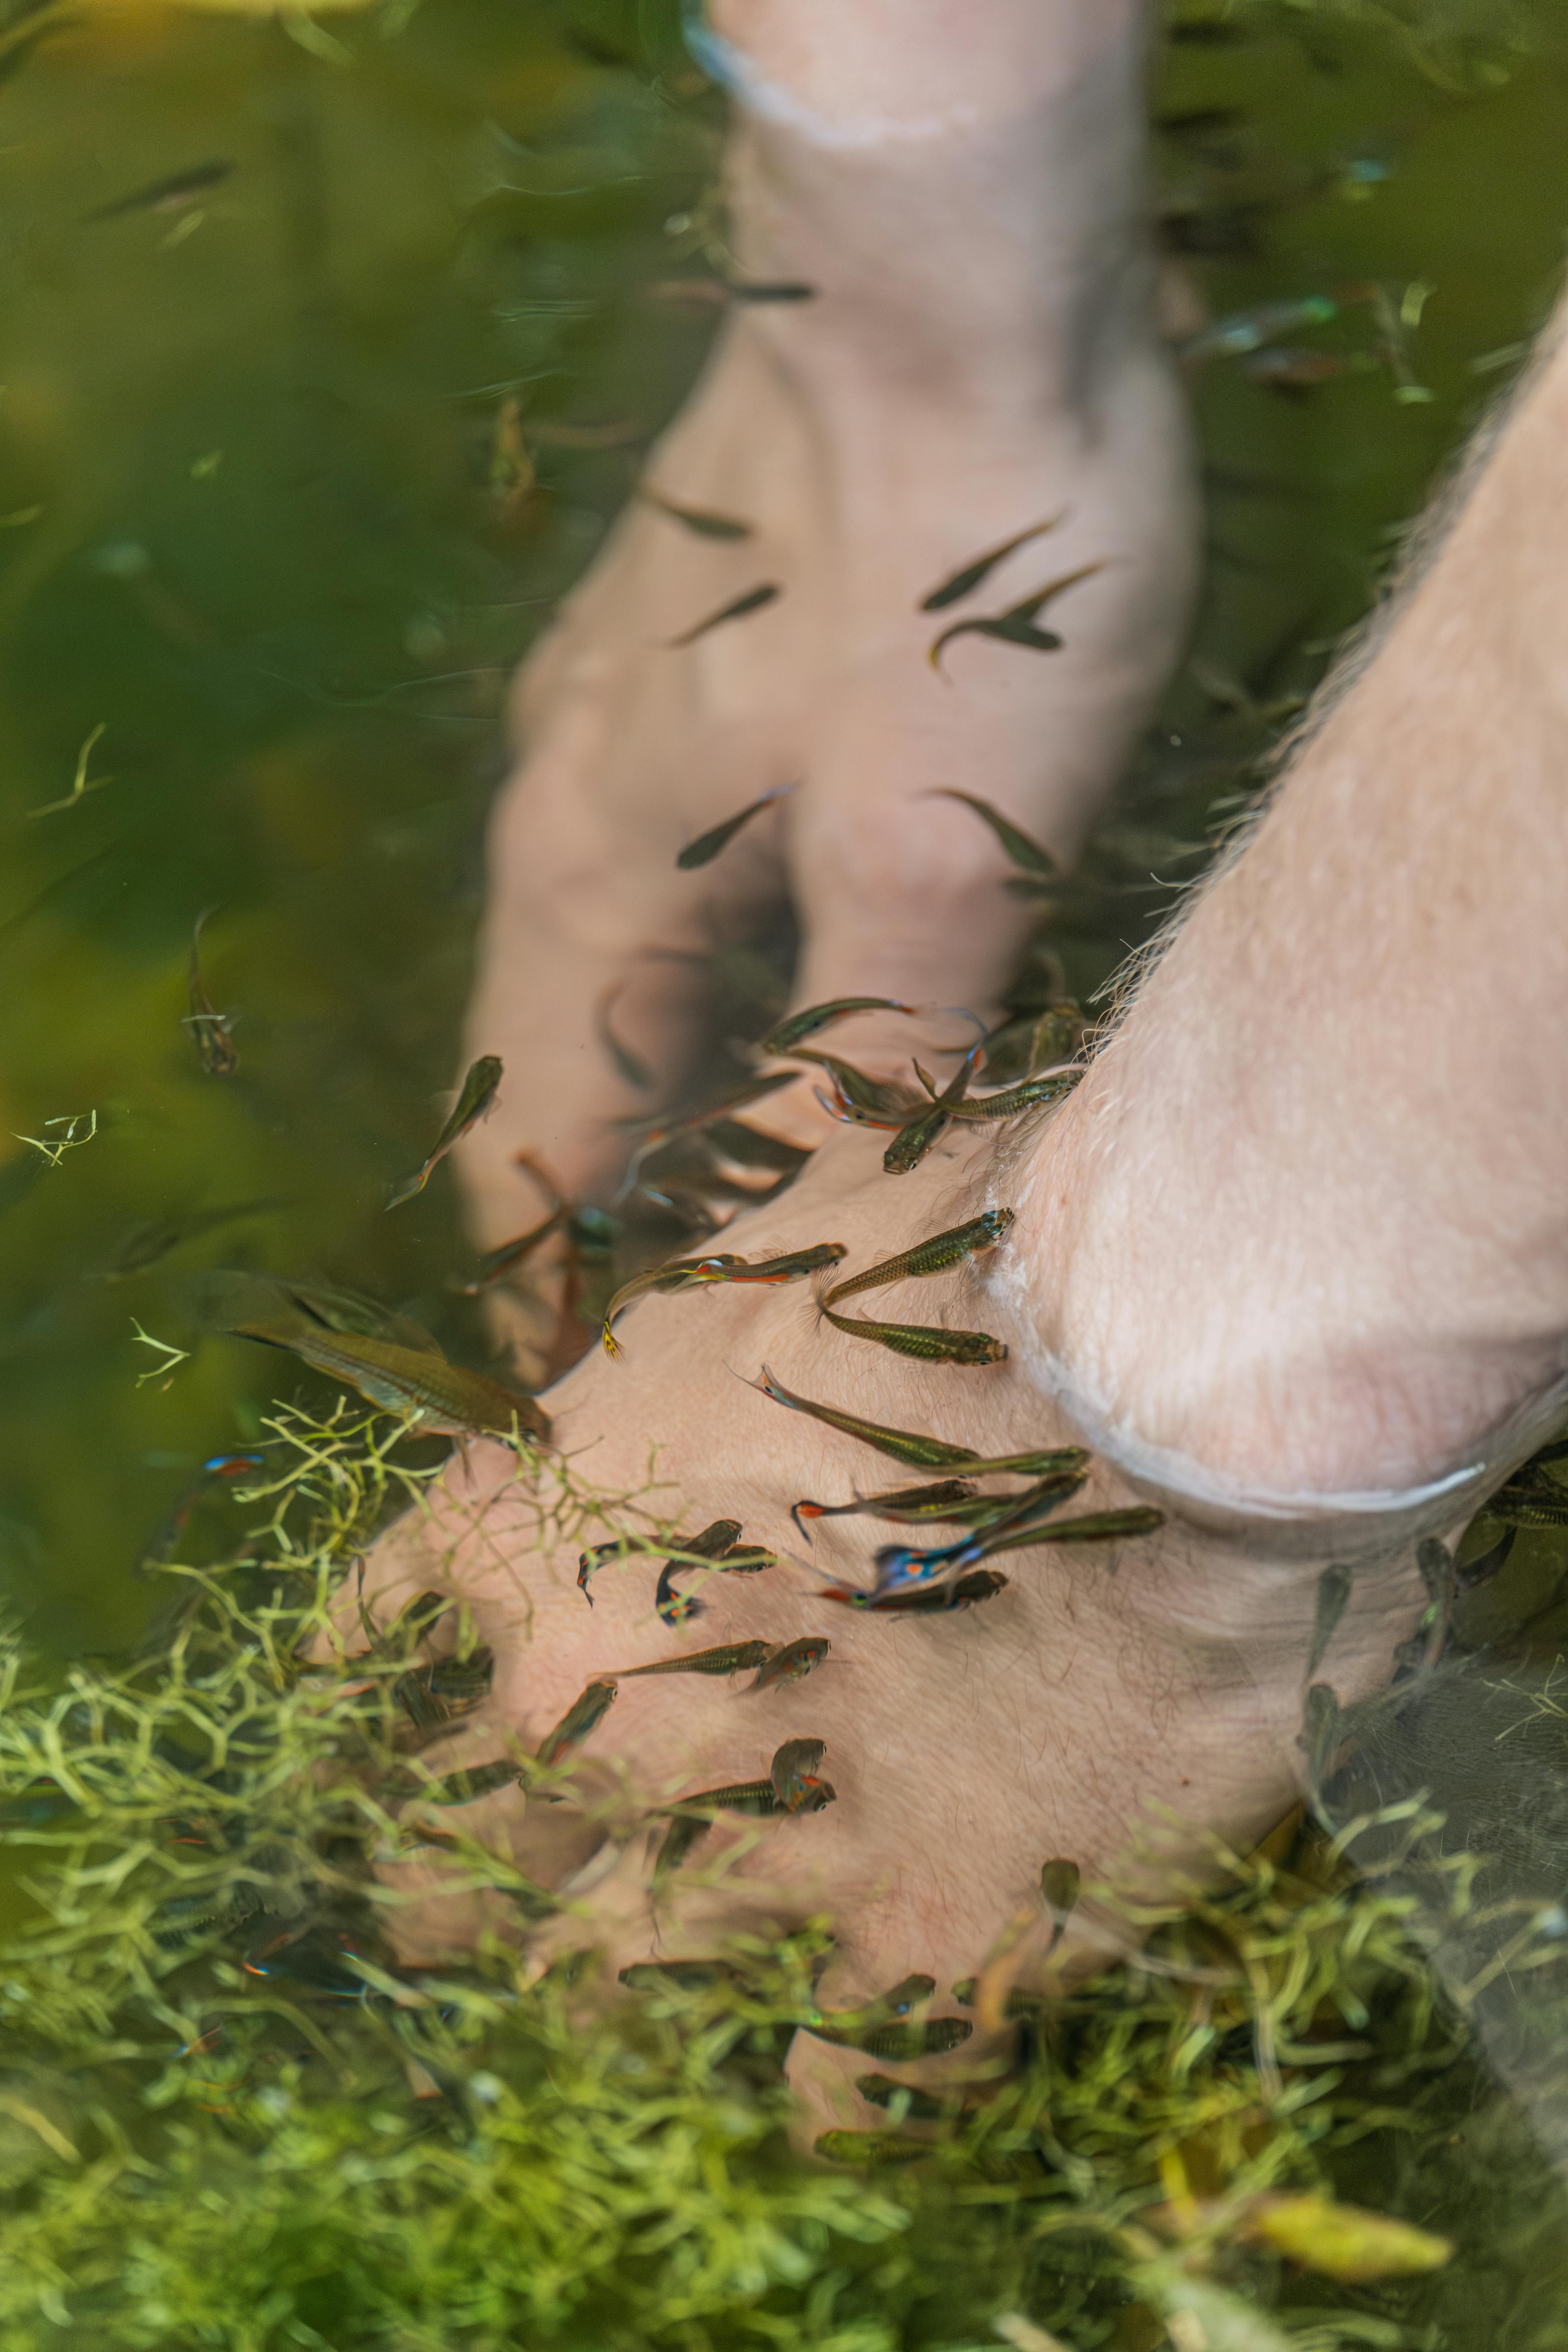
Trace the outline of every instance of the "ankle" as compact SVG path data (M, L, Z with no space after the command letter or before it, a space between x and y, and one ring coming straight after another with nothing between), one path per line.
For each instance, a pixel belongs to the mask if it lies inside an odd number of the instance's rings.
M735 255L746 278L802 280L818 289L816 301L758 310L749 322L786 369L833 386L869 374L884 387L892 377L918 402L1005 421L1007 412L1095 414L1103 387L1121 374L1126 354L1153 343L1154 268L1143 194L1142 57L1136 37L1124 35L1070 60L1072 70L973 100L959 70L950 108L921 121L889 118L823 121L771 82L753 87L731 142L728 169Z

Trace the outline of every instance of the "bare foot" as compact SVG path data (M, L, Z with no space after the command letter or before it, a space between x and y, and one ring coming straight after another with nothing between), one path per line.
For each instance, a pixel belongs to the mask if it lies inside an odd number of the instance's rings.
M1284 1813L1299 1793L1303 1683L1321 1553L1279 1563L1189 1527L1109 1548L1044 1547L1002 1556L1006 1589L963 1612L903 1619L854 1611L825 1597L829 1576L868 1583L872 1550L909 1531L858 1516L816 1520L809 1556L789 1514L799 1497L842 1502L921 1477L749 1387L766 1362L789 1389L887 1425L931 1433L989 1456L1069 1442L1073 1433L1030 1379L1028 1311L1010 1306L1006 1262L1031 1263L1053 1211L1049 1130L1029 1217L989 1263L856 1302L876 1315L984 1328L1012 1345L1011 1360L985 1370L920 1366L823 1324L805 1286L649 1298L626 1315L622 1362L595 1350L550 1396L555 1437L576 1480L634 1495L658 1477L643 1508L693 1532L721 1517L784 1558L759 1574L689 1573L679 1582L704 1613L674 1629L655 1614L656 1559L609 1562L578 1589L578 1542L540 1541L538 1492L520 1486L501 1448L475 1447L471 1477L456 1465L430 1511L407 1520L371 1558L365 1589L383 1615L432 1586L462 1597L499 1661L489 1705L425 1759L434 1772L536 1749L590 1681L621 1676L612 1707L583 1741L573 1804L525 1799L516 1788L444 1812L563 1893L566 1909L533 1940L535 1966L565 1943L597 1948L610 1971L641 1959L711 1953L733 1932L775 1933L826 1916L837 1941L822 2000L853 2006L916 1969L937 1979L939 2014L1010 1923L1033 1922L1020 1959L1039 1969L1049 1937L1038 1894L1043 1863L1070 1858L1084 1878L1152 1891L1198 1852L1189 1824L1248 1845ZM736 1221L733 1245L752 1255L838 1241L855 1271L996 1201L994 1154L961 1139L895 1184L868 1138L842 1133L825 1147L784 1202ZM761 1822L722 1816L662 1886L655 1875L669 1804L694 1792L765 1778L775 1749L792 1737L819 1739L836 1800L825 1811ZM1413 1570L1385 1564L1360 1579L1324 1666L1346 1703L1380 1685L1423 1601ZM428 1848L386 1872L394 1930L410 1961L428 1961L474 1937L485 1913L444 1891L444 1858ZM829 1653L804 1681L748 1696L749 1675L629 1677L627 1669L721 1643L826 1635ZM803 2042L797 2054L818 2118L873 2124L847 2085L865 2060ZM1055 1963L1082 1969L1119 1948L1106 1912L1089 1898ZM1115 1475L1098 1471L1060 1517L1133 1501ZM580 1541L639 1523L625 1510ZM943 2063L960 2069L985 2046L979 2041Z
M616 991L616 1027L670 1100L689 1073L699 1022L690 969L647 950L701 950L792 899L803 931L797 1001L860 992L984 1008L1013 969L1030 916L996 887L1006 868L994 839L965 808L931 794L953 786L982 793L1069 860L1174 660L1195 583L1197 526L1184 407L1155 335L1141 187L1142 59L1133 11L1111 6L1090 30L1019 59L1017 79L933 127L921 117L867 143L743 115L730 158L738 267L744 277L810 282L815 300L737 309L688 408L648 462L647 483L674 503L744 522L745 539L706 538L637 500L521 678L517 705L525 762L497 804L491 836L492 887L468 1041L508 1065L502 1105L461 1155L477 1238L491 1245L521 1229L531 1210L511 1155L530 1146L574 1194L614 1187L626 1147L610 1122L650 1108L610 1063L595 1012ZM1040 614L1064 641L1050 653L966 635L932 668L927 654L943 625L1003 609L1091 565ZM680 846L774 786L797 786L700 873L675 869ZM921 600L984 550L1049 520L969 596L933 614ZM756 1114L775 1131L814 1144L824 1124L805 1085ZM678 647L672 642L753 589L778 596ZM871 1028L844 1033L853 1059L908 1051Z

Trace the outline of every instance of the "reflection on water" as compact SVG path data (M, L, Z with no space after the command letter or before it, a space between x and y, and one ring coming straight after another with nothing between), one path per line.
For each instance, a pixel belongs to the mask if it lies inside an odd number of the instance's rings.
M89 8L0 52L0 707L4 712L0 1116L0 1571L37 1636L62 1654L121 1648L142 1633L149 1590L130 1572L202 1463L251 1444L274 1397L331 1395L293 1364L199 1330L188 1277L214 1265L314 1274L396 1305L476 1367L488 1361L483 1323L448 1278L468 1270L446 1172L391 1221L384 1188L423 1157L452 1067L510 671L594 550L703 355L714 311L659 298L666 280L701 272L722 110L661 7L448 0L320 27L138 6ZM1248 17L1247 37L1174 43L1157 89L1160 207L1213 320L1192 356L1208 454L1210 572L1199 648L1076 884L1046 925L1075 993L1087 998L1246 807L1263 751L1367 604L1428 483L1519 356L1553 289L1568 179L1553 12L1452 11L1432 39L1394 34L1381 11L1279 9ZM1551 1675L1568 1622L1563 1538L1533 1531L1458 1604L1458 1665L1396 1718L1384 1715L1332 1790L1335 1818L1424 1791L1448 1825L1439 1843L1479 1857L1484 1903L1441 1958L1479 2032L1567 2154L1550 1911L1568 1879L1563 1710ZM751 1032L778 1011L776 941L727 975Z

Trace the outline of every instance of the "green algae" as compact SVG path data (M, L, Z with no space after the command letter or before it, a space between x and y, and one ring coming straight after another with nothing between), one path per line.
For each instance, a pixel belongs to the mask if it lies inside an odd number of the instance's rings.
M1148 2342L1152 2309L1270 2307L1298 2345L1446 2345L1496 2211L1472 2174L1507 2147L1513 2229L1540 2215L1515 2301L1556 2284L1548 2314L1507 2340L1544 2348L1568 2328L1568 2263L1541 2251L1562 2204L1510 2112L1482 2086L1420 1947L1438 1920L1457 1933L1474 1911L1475 1857L1442 1854L1441 1823L1417 1804L1381 1808L1339 1837L1294 1827L1248 1858L1211 1844L1204 1883L1130 1926L1147 1949L1059 2000L1025 2003L1001 2080L953 2081L950 2120L833 2139L834 2168L792 2153L783 2062L794 2032L811 2025L826 1932L728 1948L724 1969L646 1972L635 1995L602 1988L586 1960L560 1962L530 1985L511 1935L442 1969L398 1969L384 1937L390 1894L374 1867L401 1839L395 1791L408 1740L395 1693L423 1622L416 1609L367 1653L300 1662L368 1534L434 1475L391 1421L273 1422L269 1466L245 1493L250 1524L228 1559L163 1571L178 1604L154 1651L50 1670L9 1635L0 1681L0 1804L26 1907L0 1950L0 2337L8 2347L435 2347L808 2345L847 2352L986 2342L995 2315L1026 2313L1083 2351ZM1444 2231L1459 2247L1453 2273L1342 2289L1218 2234L1194 2267L1148 2236L1149 2213L1174 2196L1237 2201L1282 2187L1323 2189ZM457 1883L511 1903L521 1934L550 1899L473 1839L458 1840Z

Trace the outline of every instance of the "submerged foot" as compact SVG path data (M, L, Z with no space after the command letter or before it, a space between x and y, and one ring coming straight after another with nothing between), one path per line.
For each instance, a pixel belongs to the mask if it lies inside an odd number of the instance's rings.
M814 300L737 309L689 406L651 457L639 498L522 676L517 700L524 762L498 802L491 835L491 895L468 1033L472 1051L500 1053L509 1073L500 1111L466 1147L462 1165L478 1238L492 1245L527 1224L533 1203L512 1162L527 1146L574 1195L614 1190L627 1150L614 1123L670 1101L689 1078L703 1036L700 957L793 903L801 933L796 1002L858 992L984 1009L1013 969L1031 913L998 889L1007 867L986 828L942 791L979 793L1070 860L1173 662L1191 605L1197 536L1184 410L1154 331L1137 163L1142 103L1135 36L1123 26L1069 77L981 125L851 152L755 121L739 131L731 162L738 268L747 277L809 281ZM1038 613L1061 648L968 632L929 658L942 628L1004 611L1067 579ZM682 845L777 787L792 787L700 872L677 870ZM773 1131L812 1144L825 1123L805 1085L754 1114ZM993 546L1047 524L943 609L922 610L931 593ZM869 1024L843 1033L853 1058L878 1063L908 1049ZM642 1092L618 1068L604 1036L607 1003L616 1036L654 1081ZM729 520L743 537L683 523L670 508Z

